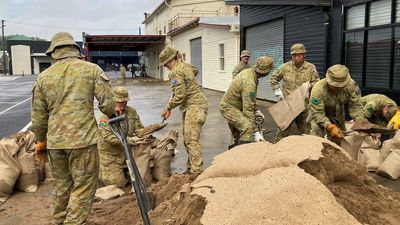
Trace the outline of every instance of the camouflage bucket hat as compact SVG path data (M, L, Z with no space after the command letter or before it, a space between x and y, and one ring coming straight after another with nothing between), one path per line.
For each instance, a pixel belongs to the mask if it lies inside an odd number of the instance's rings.
M253 66L256 72L262 74L268 74L274 67L273 61L271 57L266 56L262 56L257 59L255 65Z
M243 50L241 53L240 57L246 57L244 56L250 57L250 51L248 50Z
M130 100L129 94L127 88L120 86L113 88L113 93L114 101L117 102L126 102Z
M304 45L300 43L296 43L298 44L294 44L291 48L291 55L296 54L303 54L307 53L307 52Z
M163 66L173 59L178 53L178 50L175 49L170 47L168 47L162 51L159 56L160 65Z
M338 64L330 67L327 71L326 76L327 83L335 87L345 87L349 82L351 78L347 67L343 65Z
M46 55L51 56L51 54L55 49L56 47L70 45L77 47L81 53L81 51L80 47L74 40L74 39L71 34L70 34L66 32L59 32L61 33L56 33L52 38L50 46L47 50L46 53Z

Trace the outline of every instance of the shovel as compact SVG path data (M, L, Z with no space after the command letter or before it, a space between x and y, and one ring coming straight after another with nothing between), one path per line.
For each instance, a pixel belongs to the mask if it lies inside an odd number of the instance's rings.
M119 139L122 145L124 154L126 159L126 163L128 168L131 181L136 197L143 221L144 225L150 225L150 221L147 213L151 210L151 206L149 196L147 192L143 181L137 166L132 155L132 152L129 150L127 140L127 135L129 127L128 123L128 119L127 115L123 115L110 119L108 122L114 135Z

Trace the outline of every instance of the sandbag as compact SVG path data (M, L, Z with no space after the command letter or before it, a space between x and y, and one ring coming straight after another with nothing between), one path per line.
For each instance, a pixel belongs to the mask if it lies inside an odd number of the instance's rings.
M400 130L398 130L393 138L393 146L398 149L400 149Z
M136 142L130 141L129 142L129 146L131 151L132 151L134 159L139 170L141 176L144 182L146 187L150 186L152 180L150 164L150 159L151 151L153 143L156 139L156 138L150 135L143 138L138 139Z
M33 192L37 191L38 186L39 182L39 177L37 169L35 163L34 150L35 146L34 139L34 133L30 131L25 132L20 132L13 135L12 137L19 146L19 150L17 155L17 159L21 170L21 173L16 183L16 188L21 191L28 192Z
M380 175L391 178L391 179L395 180L399 178L400 176L400 150L395 150L389 154L385 160L378 169L377 173Z
M381 142L379 138L374 138L371 136L367 136L361 146L361 148L367 148L380 149L381 147Z
M17 144L13 139L9 138L3 138L0 142L0 203L4 203L12 192L14 186L20 174L21 170L19 166L18 162L16 158L17 151L19 150L19 146Z
M384 141L380 150L381 155L383 159L386 159L388 155L394 151L395 150L400 148L396 148L393 143L394 140L393 139L389 139L389 140Z
M168 180L171 174L170 173L171 169L170 167L175 148L177 144L178 132L174 130L170 130L163 138L159 143L156 148L155 147L152 151L152 156L154 163L154 165L152 169L152 174L154 179L158 181L163 181Z
M363 134L353 133L352 135L344 137L344 140L341 140L340 145L354 160L357 160L358 152L360 148L366 137L367 136Z
M368 171L373 172L377 171L377 170L383 162L384 160L379 150L372 148L364 148L360 149L358 157L359 159L359 163L367 168Z

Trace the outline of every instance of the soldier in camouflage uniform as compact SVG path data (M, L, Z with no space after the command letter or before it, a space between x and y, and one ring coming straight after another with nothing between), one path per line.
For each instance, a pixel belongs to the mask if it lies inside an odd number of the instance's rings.
M162 114L163 119L168 119L171 114L171 110L179 105L182 112L183 133L184 143L188 153L187 172L198 174L202 172L203 168L202 169L203 162L201 154L200 137L201 128L205 122L208 108L207 99L201 87L197 84L196 79L191 66L189 64L182 62L179 58L177 49L167 47L159 54L160 64L168 68L170 72L168 76L170 81L173 94Z
M122 83L126 83L126 69L124 65L122 64L121 63L120 68L119 73L120 71L120 76Z
M99 122L100 137L99 144L100 170L100 174L99 178L102 183L106 185L111 185L115 184L119 187L124 187L130 178L125 176L124 169L126 168L125 157L120 142L112 132L110 127L108 124L109 118L106 114L101 114ZM129 97L128 90L124 87L115 87L113 91L116 107L121 114L126 114L128 117L128 122L129 128L128 133L128 137L136 136L135 132L139 129L144 128L137 113L133 107L127 106L127 102L130 98Z
M320 80L318 73L314 64L305 61L306 50L303 44L294 44L291 48L291 52L292 60L281 65L270 77L270 83L272 87L275 92L275 96L280 100L284 97L288 96L294 91L305 83L310 81L310 88L318 81ZM311 129L309 123L306 122L308 113L307 109L297 116L294 121L296 124L299 131L303 134L309 134ZM292 123L287 129L283 131L278 128L277 137L276 135L275 142L289 135ZM279 81L283 79L283 93L280 87ZM308 98L305 103L308 104Z
M365 114L358 95L357 94L357 86L354 80L351 79L349 72L346 66L340 65L333 65L327 71L326 78L319 81L314 85L310 96L308 121L311 123L311 134L322 137L327 134L329 139L337 143L343 136L342 131L346 131L345 124L344 105L348 102L350 115L355 120L365 119Z
M82 60L80 49L70 34L63 32L54 35L50 46L46 53L56 61L53 65L38 75L36 83L33 89L32 106L32 130L35 134L37 143L35 150L36 158L40 161L47 161L47 148L53 176L53 216L55 224L84 224L89 214L96 189L96 185L98 178L97 123L94 114L94 96L98 101L100 111L109 116L113 114L115 109L109 79L99 66Z
M365 114L367 119L372 123L383 126L387 126L388 123L391 119L396 113L397 109L397 104L391 99L384 95L380 94L371 94L360 98L361 104L363 105L364 111Z
M235 66L232 73L233 79L242 71L251 67L252 66L248 63L250 56L250 51L248 50L244 50L241 52L240 59L241 59L239 63Z
M257 59L256 64L252 68L244 70L238 74L238 76L233 80L225 94L224 94L220 103L220 111L222 115L227 121L233 137L233 143L228 147L231 148L239 144L249 143L253 140L263 140L262 135L258 132L256 132L256 123L255 125L257 111L259 111L256 101L258 83L258 79L267 75L274 67L273 60L269 57L264 56Z

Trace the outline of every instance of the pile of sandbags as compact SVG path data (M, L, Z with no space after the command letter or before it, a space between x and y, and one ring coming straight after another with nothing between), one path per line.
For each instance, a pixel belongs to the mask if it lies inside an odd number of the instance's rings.
M192 193L205 197L207 204L200 222L205 225L210 224L331 224L355 224L361 224L339 204L331 192L321 182L298 167L298 163L308 160L317 160L322 157L323 143L327 142L340 149L337 145L325 139L314 136L306 135L302 136L290 136L275 144L265 142L240 145L215 157L212 165L203 172L191 185Z
M135 137L128 137L128 143L140 173L146 186L150 186L152 180L163 181L168 180L171 174L171 169L170 167L172 159L174 155L175 148L177 144L178 132L174 130L169 130L161 140L160 140L153 136L151 134L141 138Z
M11 137L0 140L0 202L4 202L12 192L14 188L21 191L28 192L34 192L37 190L39 182L42 178L43 170L39 165L35 163L34 156L34 134L30 131L25 132L20 132L15 134Z
M400 176L400 131L397 131L395 136L391 139L384 141L384 142L381 149L380 150L380 154L383 159L384 159L377 171L377 174L394 179L398 179Z

